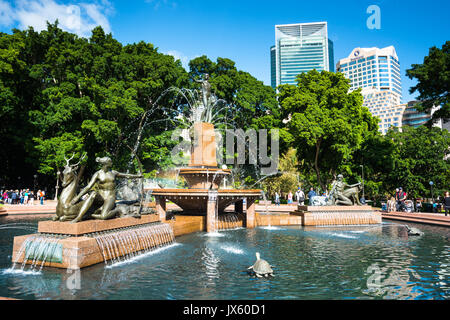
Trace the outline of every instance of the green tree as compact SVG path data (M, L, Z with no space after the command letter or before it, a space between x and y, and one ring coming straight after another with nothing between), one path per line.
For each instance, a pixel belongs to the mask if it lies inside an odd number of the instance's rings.
M434 120L442 118L444 121L450 119L450 97L449 93L450 89L450 41L447 41L440 49L436 47L430 48L428 56L425 56L422 64L413 64L411 69L406 71L406 75L411 79L416 79L418 84L410 88L410 93L419 92L418 98L421 102L416 106L420 111L429 111L435 106L441 106L441 109L436 111L433 115L432 120L429 124L430 127Z
M416 128L405 126L401 132L394 130L389 130L385 137L386 140L391 140L393 145L392 154L392 169L384 170L384 179L386 182L388 190L392 191L397 187L401 186L408 194L410 198L424 197L425 196L431 197L429 182L433 180L436 193L440 193L450 186L450 164L447 158L450 153L450 134L446 129L442 130L435 127L429 128L422 126Z
M275 91L269 86L264 85L263 82L258 80L248 73L237 69L233 60L218 57L216 62L212 61L205 56L201 56L194 59L189 62L190 69L189 74L193 88L200 88L200 84L194 82L194 79L200 79L204 73L210 74L210 82L214 93L219 99L223 99L228 103L228 108L224 109L224 116L230 124L235 126L235 128L251 128L258 129L265 128L267 129L279 127L280 122L279 111L277 104Z
M296 150L291 148L280 157L279 166L280 176L270 177L265 179L262 185L267 195L273 199L275 192L280 192L282 196L288 194L290 191L294 193L297 189L300 183L301 175L298 169L298 160Z
M38 33L31 28L23 31L14 30L12 35L0 34L0 115L2 140L9 139L8 148L12 151L2 156L2 163L7 165L1 176L11 176L20 172L32 172L29 176L37 170L47 176L54 175L58 167L64 164L64 155L87 152L90 171L96 169L95 156L110 155L114 160L114 166L120 169L128 169L131 157L130 153L136 142L139 130L142 146L137 150L146 170L152 171L157 165L159 159L164 164L171 153L166 150L174 143L170 139L170 130L177 128L173 121L175 110L170 114L163 110L162 106L171 104L172 97L166 93L168 87L188 85L188 75L179 62L171 56L160 53L152 44L141 42L124 46L109 34L105 34L101 27L95 27L89 40L61 30L57 23L48 25L46 29ZM16 156L26 159L29 165L25 165L23 160L14 162Z
M324 71L320 72L314 70L297 75L297 85L283 85L279 87L279 101L283 117L286 118L284 139L297 149L297 154L301 165L300 170L306 174L313 168L317 183L325 190L337 171L346 171L350 173L350 165L354 159L355 151L359 149L365 138L370 134L377 134L378 120L371 115L368 109L362 106L363 99L359 91L349 92L349 80L345 78L343 74Z
M207 72L210 76L210 81L212 90L217 97L226 101L227 107L221 110L225 125L229 128L243 129L244 131L248 129L266 129L279 128L281 123L280 113L277 103L275 91L269 85L268 87L248 73L237 69L233 60L218 57L215 63L205 56L201 56L194 59L189 62L190 71L189 76L191 83L191 87L199 89L201 85L194 81L194 79L199 79ZM250 165L236 165L233 167L236 186L245 185L250 186L263 177L258 176L260 171L258 166ZM225 126L219 125L215 128L220 129Z

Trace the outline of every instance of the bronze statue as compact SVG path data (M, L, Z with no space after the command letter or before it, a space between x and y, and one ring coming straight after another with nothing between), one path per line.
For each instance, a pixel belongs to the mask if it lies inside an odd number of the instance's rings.
M210 98L211 96L211 86L209 82L209 74L206 73L204 76L204 80L194 80L197 82L202 83L202 97L203 105L205 109L208 107Z
M52 220L55 221L65 221L74 219L77 215L80 207L81 207L81 203L75 206L71 205L70 203L74 197L77 191L79 182L82 172L78 174L76 172L80 163L86 155L85 153L78 163L71 165L70 162L73 158L75 154L73 154L71 158L67 159L64 155L66 162L63 172L62 179L62 191L58 199L56 209L56 213Z
M96 162L102 164L102 168L94 174L86 187L74 198L70 201L70 205L74 206L85 195L89 193L87 199L83 200L76 218L70 222L77 222L82 221L83 217L92 206L99 207L90 215L95 219L100 219L104 220L112 218L117 214L117 211L113 210L115 208L116 192L115 177L130 178L142 178L142 175L137 175L121 173L111 169L112 165L112 160L108 157L101 158L96 158ZM97 189L91 190L96 183Z
M330 193L329 205L355 205L353 204L361 205L358 195L361 187L361 183L353 184L354 185L349 185L343 181L343 175L339 174L336 179L333 183L332 189Z

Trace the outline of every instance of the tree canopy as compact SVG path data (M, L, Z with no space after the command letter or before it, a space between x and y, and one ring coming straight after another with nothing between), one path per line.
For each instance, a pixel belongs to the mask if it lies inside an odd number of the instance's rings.
M435 119L439 119L450 120L450 97L449 93L450 89L450 41L447 41L440 49L436 47L430 48L428 56L425 56L422 64L413 64L410 69L406 71L406 75L411 79L417 79L417 84L410 88L410 93L419 92L418 98L420 102L416 107L420 110L429 112L434 106L440 106L442 107L433 114L432 121L428 124L431 126Z
M343 74L324 71L313 70L297 75L297 85L283 85L279 87L279 101L283 117L287 120L284 127L286 131L285 138L289 144L295 146L299 160L303 160L302 170L314 170L317 184L321 186L323 190L327 190L327 185L335 175L337 171L350 170L346 165L354 161L359 163L359 159L354 159L355 151L359 149L366 136L376 134L378 120L372 116L367 108L362 106L363 98L359 91L348 92L350 87L349 80L345 78Z
M136 171L142 163L145 177L172 167L171 150L180 142L172 140L172 132L180 128L179 115L186 105L176 93L179 88L200 89L198 80L208 72L213 93L228 104L221 111L226 122L217 124L218 128L249 129L280 129L280 150L279 175L262 180L257 165L233 165L235 186L253 186L258 183L270 193L295 191L298 184L328 189L332 179L340 172L351 182L361 179L363 168L366 194L373 197L391 193L399 185L409 191L411 196L429 195L429 181L433 181L437 189L444 190L450 184L448 155L450 140L448 131L435 128L403 128L403 132L393 129L383 136L378 132L378 120L362 105L363 99L358 89L349 93L349 81L340 73L311 71L298 75L296 85L283 85L278 88L279 94L247 72L238 69L231 59L220 57L213 61L204 55L189 61L189 71L183 68L180 61L160 52L153 44L144 42L123 45L100 27L96 27L88 39L61 30L56 22L40 32L14 29L11 34L0 33L0 139L2 146L0 157L0 187L32 187L34 174L39 173L39 186L54 186L56 172L65 164L64 157L75 153L75 160L85 153L86 177L96 168L95 157L109 155L116 169ZM419 91L423 110L440 103L443 107L436 116L448 116L448 51L450 41L442 49L432 48L422 65L413 65L407 75L419 81L410 91Z

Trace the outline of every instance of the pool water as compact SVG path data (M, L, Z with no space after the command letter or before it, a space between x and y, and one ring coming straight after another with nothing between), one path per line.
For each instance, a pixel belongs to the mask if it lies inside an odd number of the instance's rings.
M450 299L450 245L448 228L408 223L424 232L424 236L416 237L408 236L404 224L386 221L379 225L322 227L285 226L274 228L237 229L219 232L213 235L202 232L177 237L174 244L131 260L115 264L99 264L76 271L51 268L45 268L40 272L21 272L19 266L11 270L13 236L32 233L37 229L37 219L19 219L9 220L5 217L0 219L0 296L27 299L212 299L238 300L243 299ZM258 278L248 272L247 268L255 262L256 251L273 266L274 277Z

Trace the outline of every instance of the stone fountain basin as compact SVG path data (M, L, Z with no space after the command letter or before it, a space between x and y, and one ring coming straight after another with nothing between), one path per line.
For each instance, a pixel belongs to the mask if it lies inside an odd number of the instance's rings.
M218 211L221 213L225 210L225 208L232 204L243 200L243 199L248 197L253 198L259 198L261 194L261 189L255 189L240 190L236 189L221 189L217 190L203 189L152 189L152 196L169 200L173 202L183 209L184 213L200 215L205 215L207 211L207 204L212 192L217 192Z
M231 169L222 169L211 167L189 167L180 169L179 174L180 176L184 177L189 187L193 189L207 189L211 187L211 184L214 189L218 189L224 177L231 174Z

